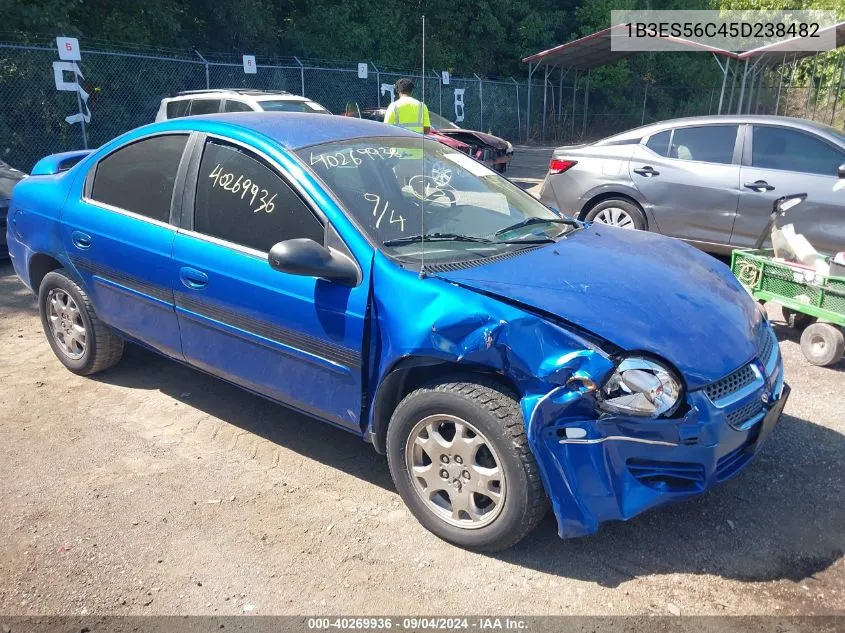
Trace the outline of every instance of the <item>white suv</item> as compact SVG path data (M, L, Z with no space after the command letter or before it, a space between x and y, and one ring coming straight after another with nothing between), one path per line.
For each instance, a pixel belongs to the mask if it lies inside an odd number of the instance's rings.
M210 114L221 112L270 111L293 112L307 112L319 114L332 114L325 107L304 97L281 91L275 92L240 89L214 89L179 92L175 97L162 99L155 121L160 121L192 115Z

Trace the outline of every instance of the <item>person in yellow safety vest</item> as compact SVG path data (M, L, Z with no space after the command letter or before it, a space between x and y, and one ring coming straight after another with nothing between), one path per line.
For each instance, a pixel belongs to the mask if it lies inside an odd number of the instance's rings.
M412 97L415 85L409 78L402 78L396 81L395 88L400 97L389 105L385 114L384 123L397 126L423 134L427 134L430 129L430 117L428 108L425 104Z

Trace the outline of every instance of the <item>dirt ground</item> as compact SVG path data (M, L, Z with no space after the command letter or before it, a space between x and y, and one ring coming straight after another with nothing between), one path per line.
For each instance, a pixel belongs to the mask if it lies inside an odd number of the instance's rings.
M514 549L495 555L472 554L443 543L419 526L394 492L385 460L359 439L131 345L117 368L88 379L69 374L52 354L41 328L34 299L14 275L10 263L0 262L0 544L0 614L515 614L825 614L845 612L845 478L845 362L827 370L810 366L801 355L795 334L783 326L779 308L771 308L793 392L784 416L757 460L738 477L695 500L651 512L629 522L604 525L597 535L577 540L559 541L551 513L534 533Z

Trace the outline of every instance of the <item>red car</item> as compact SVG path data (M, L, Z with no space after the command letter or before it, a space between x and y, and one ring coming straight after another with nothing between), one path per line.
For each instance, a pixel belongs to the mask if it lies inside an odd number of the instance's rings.
M512 144L498 137L478 131L467 130L459 127L442 116L433 112L429 112L432 126L428 135L447 145L472 156L498 172L505 173L513 155L513 148ZM360 110L361 118L383 122L387 108Z

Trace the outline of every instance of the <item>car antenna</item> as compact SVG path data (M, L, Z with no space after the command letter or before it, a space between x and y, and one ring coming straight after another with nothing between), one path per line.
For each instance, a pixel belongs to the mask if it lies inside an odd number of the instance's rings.
M419 279L425 279L425 238L424 221L425 209L424 207L426 194L425 179L425 129L423 126L423 132L421 138L421 164L422 168L421 181L421 189L422 193L421 202L421 217L420 244L421 248L420 255L420 264ZM424 123L424 118L422 108L425 108L425 16L422 14L422 76L421 103L419 115Z

